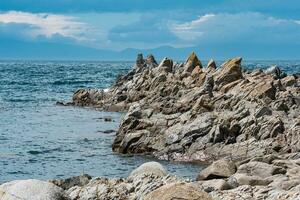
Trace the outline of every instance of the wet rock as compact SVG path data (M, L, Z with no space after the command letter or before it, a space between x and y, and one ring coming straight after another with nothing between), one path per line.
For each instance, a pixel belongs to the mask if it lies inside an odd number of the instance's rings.
M22 199L39 200L43 199L56 200L68 200L68 199L63 190L57 186L52 183L49 182L32 179L27 179L29 180L19 180L13 181L0 185L0 199L3 200L18 200Z
M183 199L191 199L212 200L212 198L205 192L198 189L198 188L191 184L183 183L171 183L173 184L168 184L159 188L148 194L145 198L145 200L160 199L164 200Z
M104 94L103 90L91 89L80 89L76 91L73 96L73 101L74 105L79 106L86 106L98 104L98 102L104 98Z
M224 178L229 177L236 172L236 165L231 161L223 159L222 159L212 163L212 164L200 172L197 177L197 180L208 180L213 179Z

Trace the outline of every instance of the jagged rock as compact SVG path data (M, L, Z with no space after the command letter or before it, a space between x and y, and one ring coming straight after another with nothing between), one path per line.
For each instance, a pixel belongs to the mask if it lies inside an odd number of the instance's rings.
M129 178L133 178L139 176L143 174L146 174L158 176L166 176L167 174L166 170L164 168L160 163L156 162L148 162L143 164L134 170L130 173Z
M157 67L158 65L158 64L153 55L151 54L149 55L148 55L145 61L147 65L150 69L153 68Z
M158 67L158 70L162 72L168 72L168 73L172 72L173 62L172 60L166 57L161 61L161 62Z
M241 64L242 58L238 57L239 58L236 58L229 60L222 64L221 69L220 69L216 72L215 79L215 83L220 86L225 85L232 82L243 78L241 67Z
M50 182L65 190L66 190L72 187L77 186L83 186L87 184L89 184L88 183L92 177L91 176L87 174L83 174L83 175L73 177L65 179L60 179L52 180L48 181Z
M137 55L135 66L135 70L136 68L137 70L143 67L145 63L145 60L143 58L143 53L142 55L141 53Z
M197 177L197 180L206 180L213 179L224 178L229 177L236 172L236 165L231 161L223 159L222 159L212 163L212 164L200 172Z
M206 71L207 73L211 73L215 72L215 71L217 67L215 62L212 58L208 63L206 67Z
M1 185L0 186L0 199L3 200L18 200L22 199L39 200L45 199L43 200L68 200L68 199L63 190L52 183L49 182L32 179L27 179L29 180L18 180L5 183Z
M193 71L195 67L199 66L200 70L202 67L202 65L196 54L193 51L189 56L185 62L184 67L184 72L191 73L193 72L191 71Z
M267 97L272 100L275 100L276 98L276 89L273 84L273 82L263 82L259 84L258 84L250 94L251 96L259 98L263 98Z
M255 116L257 118L267 115L272 115L272 110L268 107L262 107L260 108L256 111Z
M191 199L208 200L212 200L212 198L205 192L200 190L192 184L184 183L171 183L173 184L168 184L159 188L148 194L145 198L145 200L159 199L164 200L184 199Z

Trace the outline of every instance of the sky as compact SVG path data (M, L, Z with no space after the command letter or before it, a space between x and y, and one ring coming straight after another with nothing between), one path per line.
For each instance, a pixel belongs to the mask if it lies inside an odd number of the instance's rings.
M220 59L230 56L240 55L250 59L300 59L300 0L270 0L266 1L256 0L212 0L206 1L196 0L81 0L0 0L0 58L49 58L70 59L82 56L82 59L97 58L98 53L103 55L98 59L105 59L104 55L109 59L129 59L135 52L144 51L180 57L179 53L186 54L190 51L195 51L206 59L213 57Z

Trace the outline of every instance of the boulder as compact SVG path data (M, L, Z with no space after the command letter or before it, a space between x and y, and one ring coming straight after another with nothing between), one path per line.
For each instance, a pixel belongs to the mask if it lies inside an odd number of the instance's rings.
M98 102L104 98L104 92L103 90L93 89L80 89L76 91L73 96L73 103L77 106L85 106L94 105L98 103Z
M212 163L212 164L200 172L197 177L197 180L207 180L214 179L225 178L229 177L236 172L236 165L231 161L225 159L221 159Z
M153 199L162 200L167 200L184 199L189 200L212 200L212 198L204 191L199 190L199 189L192 184L184 183L172 183L161 187L151 192L147 195L146 196L144 200L155 200Z
M255 176L244 174L237 173L228 178L228 184L233 188L243 185L248 185L252 186L261 185L267 185L272 181L266 180L258 176L253 175Z
M222 64L221 69L218 70L215 75L214 79L216 84L222 86L237 80L243 78L241 67L241 64L242 58L239 57L229 60Z
M204 189L204 191L209 192L217 190L225 190L230 189L230 186L225 180L221 179L211 179L213 180L200 181L196 182L199 183Z
M68 199L63 190L57 186L52 183L49 182L32 179L27 179L29 180L18 180L5 183L1 185L0 186L0 199L3 200L18 200L22 199L27 200L66 200Z
M253 161L239 166L237 170L237 173L247 174L253 176L258 176L262 178L266 178L273 175L278 174L282 174L286 173L286 170L283 168L269 164L262 162Z
M202 65L196 54L193 51L189 56L185 62L184 67L184 72L191 73L192 73L192 72L196 66L199 66L200 70L202 67Z
M133 178L142 175L149 174L157 176L166 176L167 174L166 170L165 169L160 163L156 162L148 162L143 164L134 170L130 173L129 178Z

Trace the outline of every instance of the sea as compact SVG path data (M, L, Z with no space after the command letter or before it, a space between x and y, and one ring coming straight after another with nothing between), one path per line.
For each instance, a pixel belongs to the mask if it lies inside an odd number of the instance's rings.
M150 156L121 155L113 152L111 146L121 119L124 113L103 112L92 108L72 107L67 107L56 105L56 101L71 101L73 92L80 88L108 88L114 81L119 74L125 74L132 68L133 62L60 61L12 61L2 60L0 64L0 183L18 179L27 179L31 178L44 180L70 177L86 173L92 176L115 177L126 177L133 169L146 162L158 160ZM251 70L257 68L264 69L273 65L277 65L284 71L289 74L300 72L300 61L247 61L243 63L243 68ZM170 173L186 178L194 179L203 166L195 163L184 163L160 161ZM113 119L109 122L105 121L106 116Z

